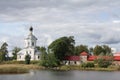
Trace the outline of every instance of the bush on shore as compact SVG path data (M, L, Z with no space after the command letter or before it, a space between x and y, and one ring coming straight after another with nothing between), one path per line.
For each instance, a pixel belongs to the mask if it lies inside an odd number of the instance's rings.
M95 59L95 63L97 63L97 65L101 68L108 68L112 63L112 61L110 60L108 60L100 58L96 60Z
M82 62L81 67L86 68L91 68L95 67L94 63L90 62L86 62L88 63L83 63Z

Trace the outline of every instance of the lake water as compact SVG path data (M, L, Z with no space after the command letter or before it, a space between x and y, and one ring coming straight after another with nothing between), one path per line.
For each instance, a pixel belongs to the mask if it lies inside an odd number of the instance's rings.
M30 71L30 73L26 74L10 74L4 75L6 74L0 75L0 80L120 80L120 72L114 71L116 72L107 72L91 71Z

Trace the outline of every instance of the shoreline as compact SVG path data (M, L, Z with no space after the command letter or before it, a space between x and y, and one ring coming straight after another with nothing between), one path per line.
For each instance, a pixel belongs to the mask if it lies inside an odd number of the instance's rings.
M91 68L83 68L79 66L71 65L67 66L69 65L65 65L53 68L47 68L34 64L28 64L30 65L22 64L0 64L0 74L20 74L29 73L30 70L46 70L61 71L69 71L73 70L84 71L120 71L119 67L115 67L103 68L97 68L99 67Z

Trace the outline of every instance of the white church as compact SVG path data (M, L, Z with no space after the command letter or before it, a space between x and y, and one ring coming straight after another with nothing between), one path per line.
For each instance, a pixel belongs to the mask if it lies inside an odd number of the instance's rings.
M31 60L40 60L40 53L39 49L38 51L36 47L37 39L33 34L33 29L31 26L29 30L30 31L29 35L28 35L26 39L25 37L25 48L18 52L17 55L17 60L20 61L24 61L25 59L25 57L28 53L31 57Z

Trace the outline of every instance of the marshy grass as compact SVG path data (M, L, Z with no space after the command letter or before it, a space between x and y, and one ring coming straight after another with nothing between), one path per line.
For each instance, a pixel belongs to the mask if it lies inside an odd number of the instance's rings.
M13 74L17 73L15 74L20 73L25 73L29 72L29 69L22 67L14 65L0 65L0 74L5 74L9 73Z
M32 65L18 64L3 64L1 65L0 66L0 74L15 74L28 73L30 71L28 70L35 69L43 69L43 67L36 65Z

